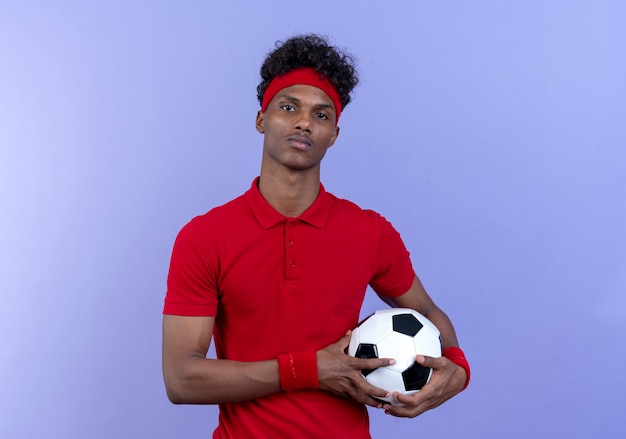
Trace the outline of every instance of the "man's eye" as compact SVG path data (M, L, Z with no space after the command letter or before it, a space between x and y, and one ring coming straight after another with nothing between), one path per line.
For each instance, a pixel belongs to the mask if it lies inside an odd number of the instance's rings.
M328 119L328 116L326 114L322 113L316 113L316 117L320 119Z
M292 105L288 104L284 104L286 105L282 105L281 108L287 111L293 111L295 109Z

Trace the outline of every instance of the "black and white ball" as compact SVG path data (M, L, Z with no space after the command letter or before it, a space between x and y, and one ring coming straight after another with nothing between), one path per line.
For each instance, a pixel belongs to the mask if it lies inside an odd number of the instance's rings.
M412 396L419 391L429 382L432 375L432 369L423 366L416 362L416 355L423 355L433 357L440 357L442 353L442 344L439 331L435 325L423 315L411 309L401 308L392 308L377 311L363 321L353 330L348 349L348 355L360 358L392 358L396 360L396 364L371 370L362 370L362 374L368 382L377 387L387 390L392 394L389 398L379 398L383 401L396 405L401 405L393 396L394 391Z

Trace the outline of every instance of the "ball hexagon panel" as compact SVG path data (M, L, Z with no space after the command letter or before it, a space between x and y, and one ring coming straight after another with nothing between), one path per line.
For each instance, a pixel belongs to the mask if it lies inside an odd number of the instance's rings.
M391 322L391 316L384 315L382 318L372 318L372 315L359 324L353 331L357 333L361 343L371 343L375 344L377 343L393 330Z
M442 343L439 334L439 332L436 328L434 329L425 326L411 341L414 343L416 355L424 355L434 357L440 357L442 352Z
M400 373L413 364L415 361L416 352L413 338L397 332L391 332L376 345L379 358L392 358L396 360L395 364L387 366L387 368Z
M382 389L393 391L396 390L407 393L404 389L404 382L401 374L397 372L389 370L388 368L378 368L368 375L367 381L371 384ZM392 403L397 403L391 394L388 398L382 397L377 397L381 400Z

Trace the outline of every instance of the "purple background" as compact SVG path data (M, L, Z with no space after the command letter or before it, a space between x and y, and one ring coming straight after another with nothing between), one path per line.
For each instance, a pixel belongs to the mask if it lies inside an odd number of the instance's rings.
M172 406L166 399L160 370L161 314L169 256L176 232L192 217L245 191L260 168L261 138L254 129L258 68L275 41L299 32L320 32L358 56L362 82L341 120L342 134L324 161L323 179L328 191L383 213L400 230L426 288L453 320L473 368L473 382L466 393L413 421L372 413L373 438L429 436L442 438L619 437L624 435L626 303L626 3L621 1L417 2L319 1L312 3L278 1L267 3L179 1L91 2L0 2L0 259L0 438L208 438L217 421L215 406ZM363 314L383 307L370 291Z

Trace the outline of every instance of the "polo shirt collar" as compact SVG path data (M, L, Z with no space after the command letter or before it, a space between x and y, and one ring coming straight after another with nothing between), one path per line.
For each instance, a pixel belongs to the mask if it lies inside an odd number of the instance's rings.
M259 177L256 177L252 183L250 189L246 192L245 196L255 216L263 228L267 229L287 219L288 218L275 210L265 199L260 192L258 188ZM320 190L318 196L311 206L302 214L297 218L317 228L324 228L326 224L332 203L332 197L325 190L324 186L320 183Z

